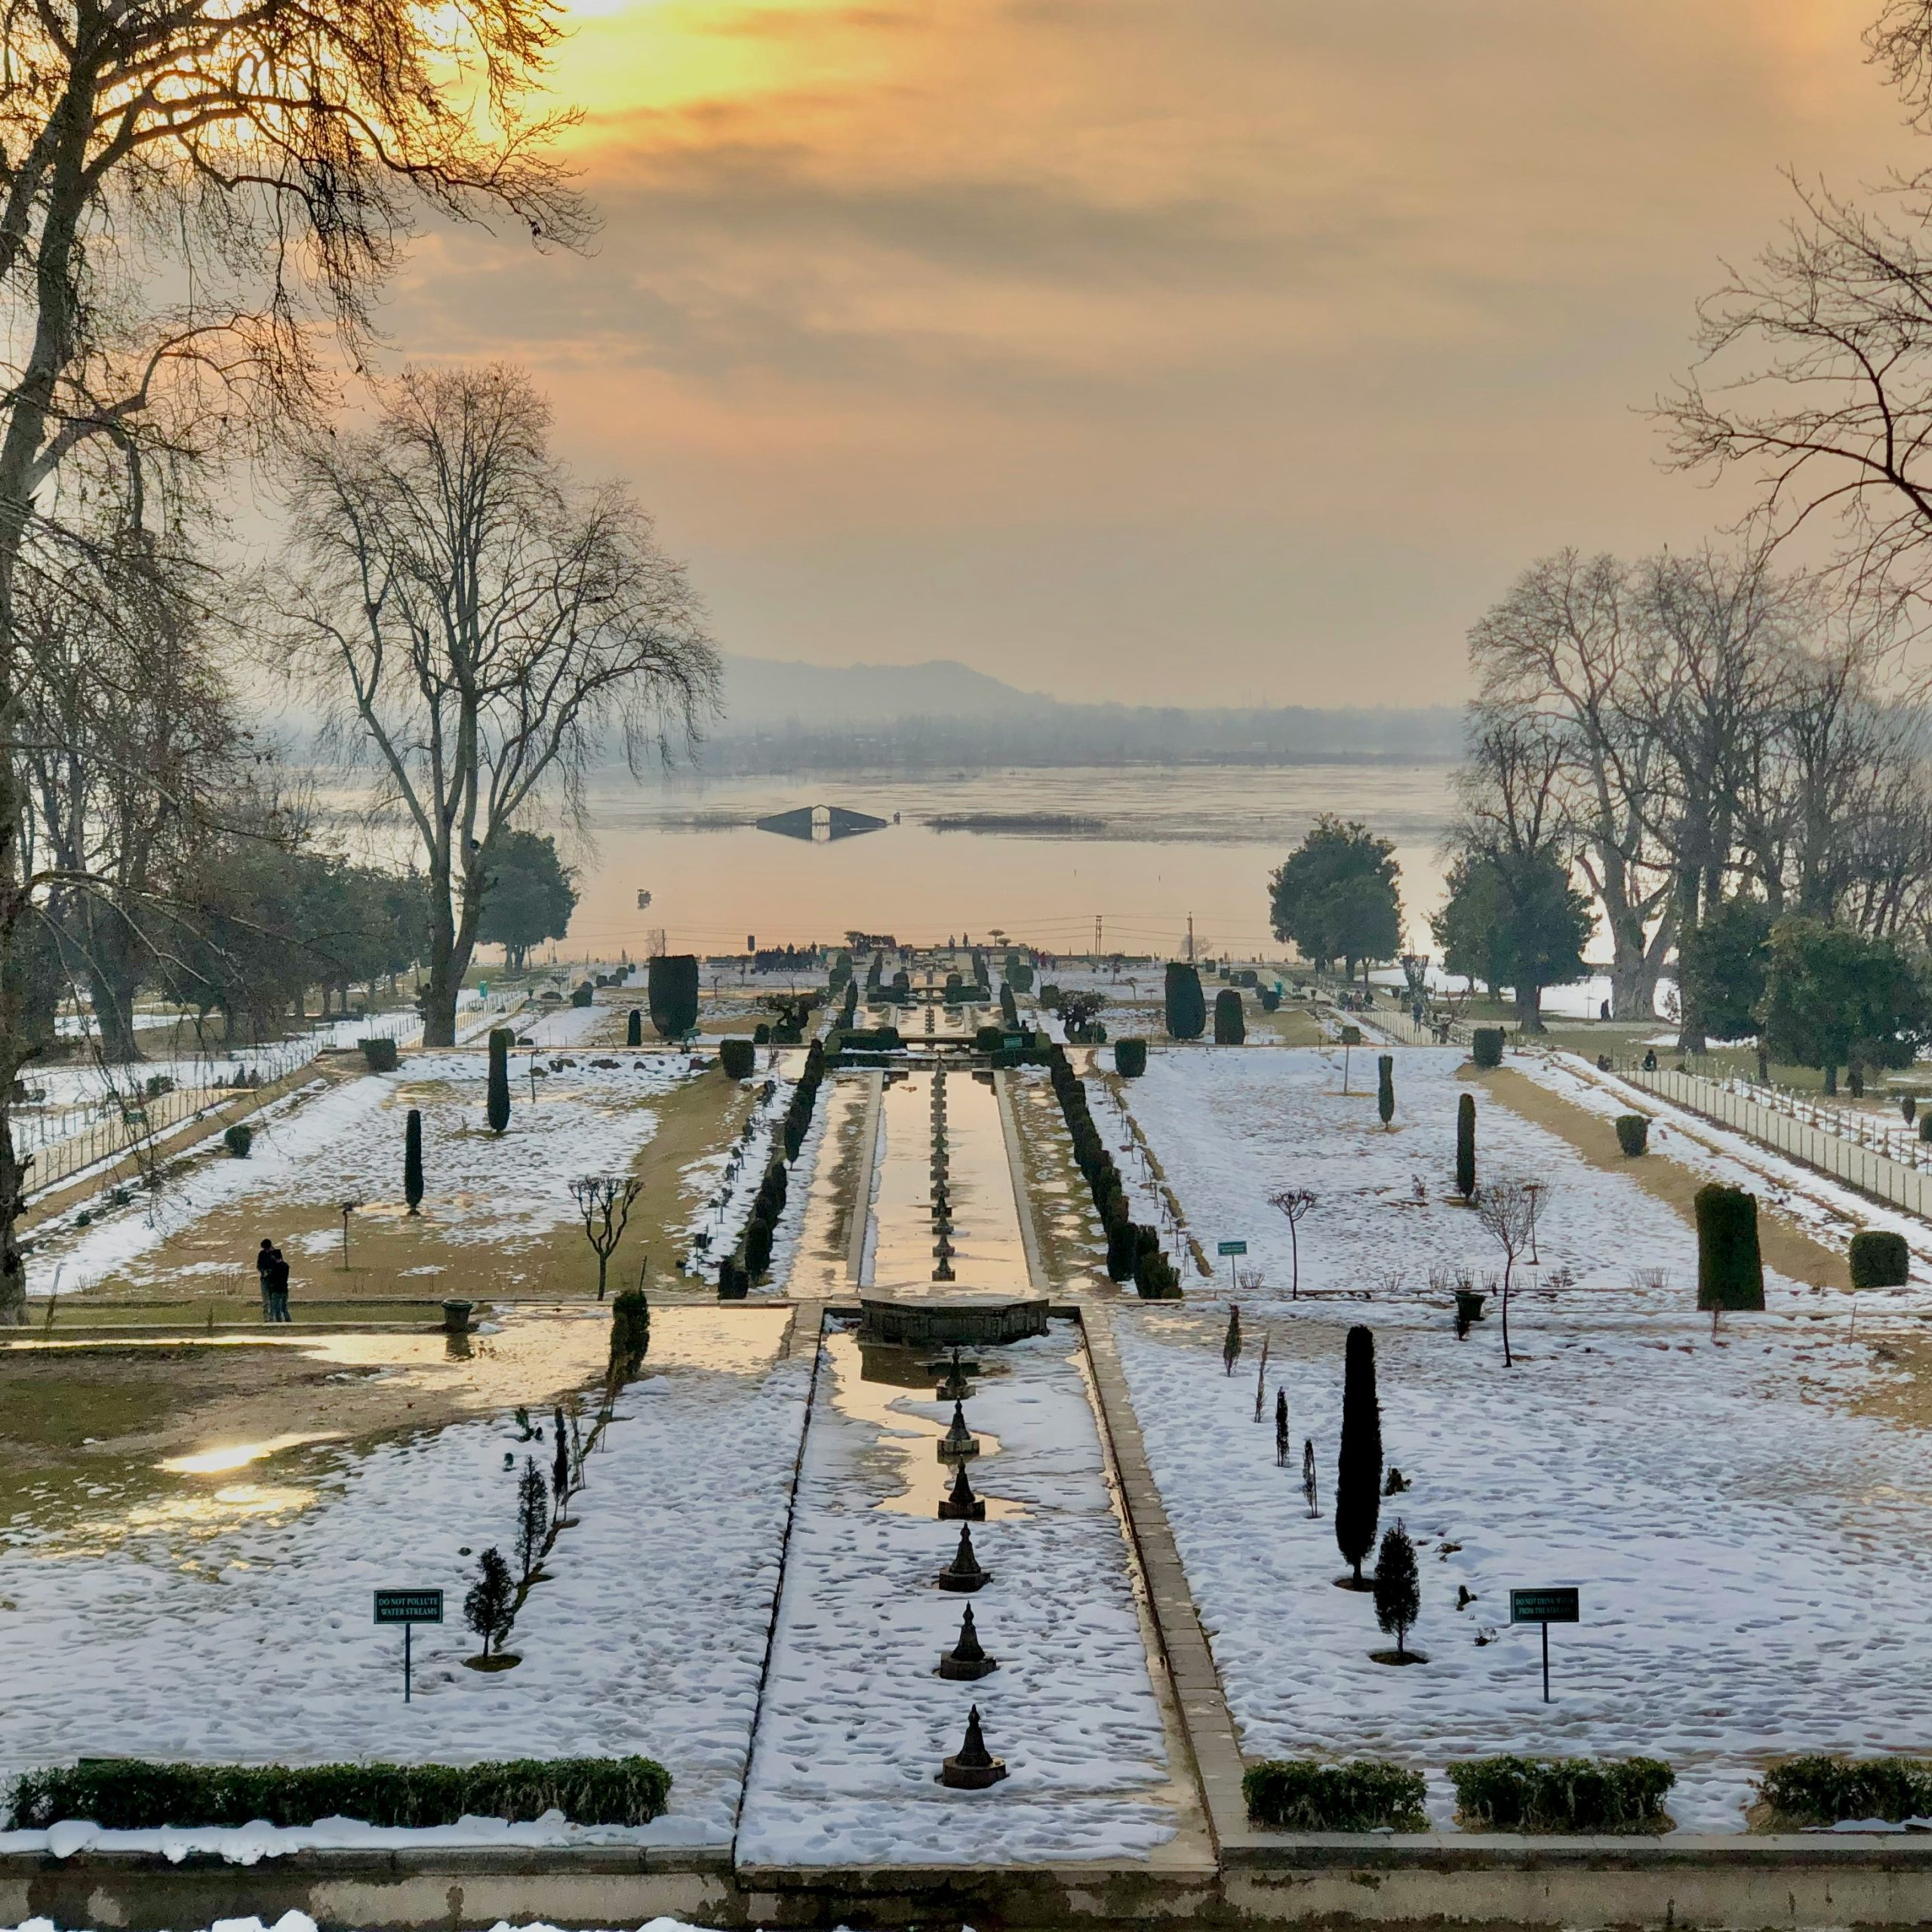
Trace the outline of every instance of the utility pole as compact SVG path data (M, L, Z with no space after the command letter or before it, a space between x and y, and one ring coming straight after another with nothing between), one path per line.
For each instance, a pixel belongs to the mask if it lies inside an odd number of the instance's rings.
M1094 952L1097 964L1103 951L1103 915L1097 914L1094 919Z
M1187 925L1186 956L1189 964L1194 963L1195 956L1193 915L1190 912L1188 915Z

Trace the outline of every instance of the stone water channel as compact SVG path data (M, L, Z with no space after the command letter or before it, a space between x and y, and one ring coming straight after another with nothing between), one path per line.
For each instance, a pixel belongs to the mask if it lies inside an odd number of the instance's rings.
M1043 1300L997 1074L958 1065L841 1079L869 1137L863 1212L848 1223L846 1281L830 1309L808 1298L830 1287L824 1239L798 1316L819 1324L815 1387L735 1854L740 1869L807 1871L835 1866L1025 1866L1074 1860L1192 1869L1212 1851L1134 1549L1125 1529L1082 1321L1067 1309L1025 1340L970 1352L962 1417L977 1447L964 1466L984 1516L965 1525L985 1582L969 1591L940 1585L961 1557L961 1524L940 1517L961 1463L944 1455L955 1404L939 1397L944 1352L863 1340L850 1299ZM955 1789L939 1781L943 1761L960 1752L972 1709L1006 1774L983 1789ZM995 1669L972 1681L940 1676L968 1607ZM934 1165L936 1124L944 1135L943 1164Z

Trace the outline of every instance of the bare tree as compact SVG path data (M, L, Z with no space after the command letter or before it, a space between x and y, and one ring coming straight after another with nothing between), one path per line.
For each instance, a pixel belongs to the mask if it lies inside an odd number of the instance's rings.
M400 804L415 833L431 895L425 1042L453 1044L456 1000L475 943L496 849L519 815L552 795L582 823L583 774L607 728L618 728L634 774L653 745L661 752L715 707L718 666L681 568L658 550L650 524L620 486L580 487L549 450L549 409L521 372L500 365L480 369L410 371L385 392L381 420L367 435L314 439L300 453L291 486L294 593L283 606L288 635L330 706L343 740L373 760L380 779L377 806Z
M1299 1266L1298 1247L1298 1226L1318 1204L1315 1192L1304 1187L1281 1189L1269 1195L1269 1204L1283 1214L1290 1227L1291 1243L1291 1300L1298 1298Z
M574 242L586 229L583 210L546 154L552 123L528 119L521 106L564 27L546 0L467 0L438 11L402 0L39 0L8 11L0 90L0 281L9 305L0 383L0 1321L23 1318L25 1281L15 1232L24 1183L8 1117L15 1078L35 1048L25 969L43 882L32 877L24 850L26 777L20 752L25 691L32 676L18 607L29 550L58 530L60 472L89 446L153 451L177 475L235 442L312 416L328 392L326 323L358 361L367 344L374 292L401 254L421 208L460 218L512 211L540 236Z
M1655 802L1662 762L1657 737L1639 722L1654 646L1630 567L1604 554L1587 558L1567 549L1532 565L1470 632L1470 657L1483 700L1498 712L1533 719L1565 748L1557 768L1559 804L1577 841L1577 861L1596 898L1611 946L1611 1004L1617 1017L1651 1014L1658 977L1674 938L1673 872L1658 836Z
M1549 1191L1545 1183L1508 1180L1487 1183L1478 1193L1475 1204L1478 1223L1503 1250L1504 1263L1501 1294L1501 1330L1505 1367L1513 1367L1509 1324L1513 1268L1518 1258L1531 1248L1534 1235L1538 1198Z
M586 1235L597 1257L598 1266L598 1298L601 1303L605 1297L608 1263L625 1233L629 1213L641 1189L641 1183L635 1175L583 1177L570 1183L571 1192L582 1217Z

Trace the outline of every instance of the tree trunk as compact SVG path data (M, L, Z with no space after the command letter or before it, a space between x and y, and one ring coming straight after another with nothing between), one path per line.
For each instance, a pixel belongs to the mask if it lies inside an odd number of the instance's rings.
M1516 1012L1518 1031L1522 1033L1540 1034L1546 1030L1540 1014L1540 986L1518 986L1516 991Z

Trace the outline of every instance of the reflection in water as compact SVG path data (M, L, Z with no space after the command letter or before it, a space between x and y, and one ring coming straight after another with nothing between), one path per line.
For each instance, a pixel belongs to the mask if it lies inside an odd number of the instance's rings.
M59 1540L32 1544L41 1557L100 1555L131 1538L149 1534L198 1542L242 1525L279 1521L300 1513L327 1493L324 1487L259 1482L211 1487L206 1480L342 1438L339 1432L321 1432L208 1444L157 1463L97 1454L77 1458L57 1481L24 1491L36 1516L60 1523ZM520 1404L537 1408L601 1380L608 1357L608 1307L500 1312L498 1332L472 1336L467 1354L457 1353L444 1331L336 1333L307 1337L167 1338L167 1348L243 1346L297 1349L304 1359L373 1377L404 1391L426 1391L463 1411L506 1414ZM755 1377L775 1362L792 1316L789 1308L677 1306L655 1309L645 1374L683 1368ZM131 1349L152 1345L144 1337L126 1340L44 1345L63 1349ZM165 1377L167 1364L156 1359L153 1372ZM28 1520L24 1512L12 1518L17 1531Z
M875 1427L881 1445L899 1460L901 1492L883 1499L875 1508L936 1520L938 1504L951 1490L956 1466L938 1460L934 1447L946 1435L946 1421L918 1414L909 1404L932 1399L931 1378L921 1376L915 1387L908 1387L906 1377L917 1364L910 1352L899 1352L899 1363L891 1371L876 1372L873 1358L892 1352L860 1349L855 1335L831 1332L823 1343L834 1374L832 1401L840 1414ZM1023 1504L989 1495L984 1486L989 1461L1000 1454L999 1439L976 1426L980 1453L971 1465L974 1491L986 1500L988 1521L1026 1515Z
M284 1435L259 1441L228 1445L163 1460L158 1466L165 1472L177 1474L204 1475L228 1473L286 1449L312 1442L337 1439L335 1432L320 1433Z

